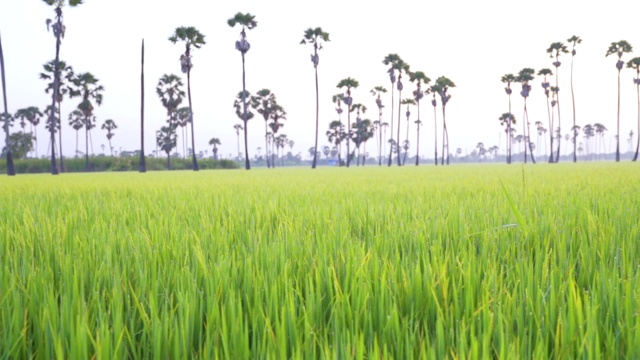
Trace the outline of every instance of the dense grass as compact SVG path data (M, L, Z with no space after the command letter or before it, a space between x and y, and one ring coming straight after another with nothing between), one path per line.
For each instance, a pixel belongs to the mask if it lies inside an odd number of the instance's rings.
M397 358L608 358L640 358L640 205L640 167L630 164L544 164L535 166L475 165L444 167L294 169L212 172L109 173L0 177L0 358L76 359L147 358Z

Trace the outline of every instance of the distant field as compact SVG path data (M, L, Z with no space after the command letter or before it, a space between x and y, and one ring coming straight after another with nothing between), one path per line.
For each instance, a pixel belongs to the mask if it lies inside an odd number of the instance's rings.
M411 358L557 358L640 359L640 164L462 165L447 167L279 169L185 172L130 173L0 176L0 359L225 358L338 358L406 359Z

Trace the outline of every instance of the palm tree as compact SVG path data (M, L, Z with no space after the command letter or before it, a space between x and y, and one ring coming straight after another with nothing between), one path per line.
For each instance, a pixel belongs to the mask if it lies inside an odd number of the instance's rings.
M76 147L75 156L76 158L79 152L78 149L78 136L79 130L83 128L84 126L84 115L82 111L75 109L77 110L75 110L69 114L69 124L76 132Z
M93 115L94 107L92 101L94 101L98 106L102 104L104 87L98 84L98 79L92 74L87 72L78 74L72 79L75 89L71 96L81 96L82 100L78 107L82 112L85 117L86 143L85 163L86 171L90 170L88 147L88 133L92 126L90 119Z
M56 101L58 100L60 76L59 67L59 57L61 42L65 35L66 27L62 22L63 15L62 8L66 5L73 7L77 6L83 3L83 0L43 0L48 6L54 6L55 20L49 19L46 20L47 29L51 28L56 39L56 52L53 71L54 75L54 79L52 91L52 101L51 105L52 109L55 108ZM55 153L55 140L54 136L55 126L51 126L51 170L52 175L57 175L59 172L56 164ZM54 124L55 111L52 111L49 118L49 123Z
M382 93L386 93L388 91L382 86L377 86L369 92L376 98L376 104L378 108L379 112L378 128L379 136L379 166L383 165L382 164L382 133L381 129L382 119L382 110L384 106L380 97Z
M269 123L269 128L272 130L274 137L281 127L284 127L284 124L279 121L287 119L287 114L285 110L281 106L276 104L271 112L271 123ZM275 167L275 159L272 159L272 167ZM273 142L274 138L272 136L272 148L273 146ZM273 156L273 150L272 153Z
M433 85L429 87L429 91L432 95L432 98L431 103L433 107L434 115L434 163L436 167L438 164L438 153L437 148L438 150L437 135L437 100L436 96L437 92Z
M558 108L558 129L561 129L561 115L559 97L559 90L558 69L561 64L559 60L559 56L563 53L568 53L567 47L561 42L553 42L550 46L546 51L550 56L550 58L555 58L553 64L556 69L556 86L552 90L554 93L556 103ZM557 163L559 161L560 151L560 146L561 142L558 142L558 144L555 161L553 161Z
M187 95L189 104L191 129L192 158L193 168L194 171L198 171L199 169L196 157L193 112L192 100L190 87L191 71L193 66L191 52L192 47L197 49L206 44L204 37L195 27L178 27L175 31L173 35L169 37L169 41L175 44L179 41L185 42L185 51L180 58L182 72L187 74Z
M170 158L170 154L173 149L177 146L177 135L175 131L176 130L175 126L170 125L168 126L163 126L157 134L156 142L160 149L167 154L167 169L171 171Z
M383 59L383 64L391 67L387 71L389 75L391 83L392 93L391 126L390 131L392 140L393 138L393 128L394 106L394 84L396 84L396 71L398 71L398 75L396 88L399 90L399 100L401 97L401 91L403 87L401 82L401 78L402 72L409 73L409 66L396 54L389 54ZM388 161L388 166L391 166L393 157L393 146L390 150L390 153ZM400 104L398 110L398 125L400 121ZM399 142L399 131L400 126L398 126L398 140ZM398 156L398 165L400 165L400 159Z
M607 130L607 128L603 125L599 123L595 123L594 126L595 131L596 135L599 135L600 141L600 151L603 151L605 146L604 139L604 134ZM596 153L599 154L597 150L598 145L598 141L596 138Z
M572 101L573 113L573 126L576 126L576 122L575 99L574 95L573 76L573 68L574 60L576 53L575 47L582 42L581 38L575 35L574 34L571 38L567 39L568 43L572 44L572 50L571 55L572 53L571 68L571 81L570 81ZM576 142L574 138L574 151L573 162L577 162L576 146Z
M359 166L360 155L359 148L363 138L365 130L361 125L362 120L360 117L361 113L364 114L367 110L366 106L359 104L355 104L351 106L350 112L356 111L356 122L353 127L349 129L350 135L351 140L356 144L356 148L358 152L357 162L357 166ZM352 157L348 151L348 158Z
M35 156L37 159L37 126L40 121L40 119L43 115L38 108L34 106L29 107L17 110L16 114L14 116L15 119L19 119L21 122L21 126L24 128L22 124L26 124L25 121L30 122L33 131L35 128L34 140L35 138Z
M111 156L113 156L113 151L112 149L111 140L114 135L113 130L114 130L118 128L116 124L112 119L108 119L103 123L101 129L108 131L107 132L107 137L111 151Z
M73 68L67 65L65 61L59 60L58 63L58 71L57 75L58 81L58 93L56 97L58 118L61 118L61 104L66 94L71 98L78 95L76 91L69 83L71 83L74 76ZM49 93L53 91L54 84L54 80L56 76L55 72L55 59L43 65L44 72L40 74L40 79L50 81L45 89L45 93ZM60 172L64 172L64 167L62 151L62 126L58 134L60 162Z
M547 76L553 76L553 72L547 68L543 68L538 72L538 76L543 76L542 86L544 90L546 98L547 105L549 129L553 129L553 118L552 113L549 106L550 102L549 99L551 91L550 90L550 84L547 79ZM550 149L553 149L553 136L554 135L550 134ZM551 150L551 154L549 158L549 163L553 163L553 150ZM554 91L554 96L558 92ZM546 151L546 144L545 149ZM555 107L555 101L554 104Z
M406 105L406 114L405 112L407 119L407 130L405 139L405 143L407 143L408 145L409 137L410 114L410 105L416 105L416 101L410 98L406 98L406 99L401 100L401 105ZM407 153L406 150L402 161L402 162L403 167L406 161Z
M237 137L237 161L240 161L240 131L244 129L244 128L242 124L236 124L232 127L235 129Z
M352 111L351 107L353 102L351 95L351 88L355 89L359 86L359 82L356 80L350 77L340 81L337 86L339 89L346 88L345 96L342 97L342 101L347 105L347 115L348 119L347 126L348 132L351 129L350 114ZM350 165L351 154L350 151L349 141L347 141L347 157L346 166L349 167Z
M617 54L618 60L616 64L616 68L618 69L618 101L617 106L618 110L617 115L617 131L618 137L616 141L616 162L620 162L620 147L619 143L620 127L620 75L624 65L624 61L622 61L622 57L624 53L629 53L632 51L632 47L626 40L622 40L617 42L612 42L610 46L605 55L607 57L613 54Z
M505 130L507 141L506 147L507 157L507 164L511 164L512 143L511 138L512 140L512 125L516 123L514 115L510 113L504 113L499 117L500 125L505 126Z
M252 97L251 102L253 107L258 113L262 115L265 121L265 148L268 155L269 147L267 136L268 130L268 122L271 118L271 113L275 110L275 106L277 106L275 94L274 94L268 89L263 89L258 91L256 96ZM269 157L267 155L267 167L270 167Z
M304 45L308 43L313 46L314 52L311 56L311 60L314 66L315 75L316 97L316 116L315 139L315 148L318 148L319 118L319 96L318 73L317 69L319 62L318 50L322 50L322 43L330 41L328 33L323 31L320 27L313 29L312 27L305 30L303 38L300 43ZM312 164L312 169L316 169L317 159L316 153L314 154Z
M419 164L419 129L421 121L420 120L420 100L424 97L425 93L421 88L422 84L428 85L431 79L426 76L422 71L412 72L409 75L411 83L416 82L416 89L413 93L417 106L418 118L415 124L418 124L417 131L418 135L416 153L416 166L420 165ZM429 87L427 87L427 94L429 91Z
M144 173L146 172L146 162L144 144L144 40L143 38L141 49L141 130L140 134L141 138L140 159L139 168L139 172Z
M529 148L532 161L535 165L536 162L533 153L531 138L530 133L530 125L529 121L527 108L527 104L526 100L530 94L531 86L528 82L534 79L535 70L530 68L525 68L520 71L516 80L517 82L521 83L522 88L521 95L524 100L523 127L525 143L524 162L527 163L527 148Z
M0 122L2 122L5 133L5 142L7 169L7 176L15 176L15 168L11 149L10 144L10 134L9 127L12 126L14 120L12 115L8 111L6 88L5 70L4 63L4 58L1 40L0 38L0 74L2 85L3 98L4 112L0 114Z
M636 85L638 98L638 134L640 134L640 57L636 57L627 62L627 68L636 69L636 78L634 78L634 84ZM640 136L638 136L637 144L635 153L632 161L637 161L639 155L640 147Z
M181 128L183 158L187 158L187 149L189 148L186 134L188 130L187 127L190 121L191 117L191 111L189 107L182 107L177 110L176 115L176 124Z
M218 150L218 146L221 145L221 142L219 138L213 138L209 140L209 145L213 145L213 149L212 150L213 154L213 158L214 160L218 160L218 155L217 157Z
M455 87L455 84L449 79L441 75L436 81L433 88L439 95L441 99L442 104L443 120L443 137L441 165L444 165L445 153L445 144L446 142L447 156L446 154L447 161L447 165L449 165L449 157L448 153L449 151L448 132L446 122L446 105L452 96L448 92L449 89Z
M511 83L516 81L516 77L512 74L507 74L502 77L500 81L506 84L505 91L508 96L509 112L504 114L512 114L511 99L512 90L511 87ZM512 145L510 141L510 137L507 136L507 164L511 164L511 153ZM509 134L510 130L511 122L507 122L507 134ZM435 92L434 97L435 99Z
M337 147L338 153L338 165L341 166L341 145L342 141L347 137L344 131L344 125L338 120L334 120L329 124L329 129L326 133L329 142L333 144Z
M156 90L157 95L159 96L163 106L167 110L168 122L170 126L177 126L177 111L186 93L182 90L183 84L181 80L178 76L172 74L170 75L164 74L160 79L157 85Z
M353 127L351 134L351 139L355 144L358 152L357 163L359 167L360 161L360 146L363 145L364 146L362 160L363 167L366 159L366 143L369 139L373 137L373 132L371 124L371 120L367 119L356 121Z

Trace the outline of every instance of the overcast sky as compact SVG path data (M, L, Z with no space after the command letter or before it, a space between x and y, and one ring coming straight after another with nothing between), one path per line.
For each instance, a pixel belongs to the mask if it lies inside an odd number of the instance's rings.
M159 78L166 73L181 75L179 58L184 48L167 40L177 26L194 26L206 36L207 45L193 52L192 90L197 152L208 147L209 138L220 137L223 157L236 152L236 137L232 126L239 122L232 105L235 96L242 87L241 56L234 46L241 29L229 27L225 21L239 11L254 14L259 25L247 33L251 48L246 57L247 89L253 93L263 88L271 89L289 114L283 132L295 141L294 153L301 152L306 157L308 148L313 145L315 110L314 68L310 60L311 47L299 44L305 28L321 26L332 38L320 53L320 146L328 144L325 134L330 121L338 118L330 97L338 92L336 85L342 78L353 77L361 83L353 93L354 102L364 104L369 110L363 118L377 119L374 98L369 92L376 85L391 87L382 59L389 53L397 53L415 70L423 70L433 81L442 74L457 83L446 111L452 151L459 147L470 152L479 140L487 146L498 145L500 129L498 118L508 107L500 76L529 66L536 69L553 66L546 50L553 41L564 41L575 34L584 39L577 49L574 71L578 125L600 122L609 128L607 142L615 132L617 81L614 57L604 58L611 41L628 40L636 50L622 59L626 61L640 54L640 34L636 12L629 1L506 0L466 1L320 1L248 0L244 1L86 0L83 6L63 9L67 32L61 48L61 59L71 64L76 72L92 72L105 87L104 104L95 111L99 123L93 135L96 153L101 152L99 145L108 143L104 131L98 129L105 119L112 119L120 126L112 142L116 149L130 150L139 149L140 43L144 37L146 46L146 134L147 154L154 150L155 133L166 121L165 111L154 90ZM51 100L44 92L46 84L39 77L43 64L55 56L55 39L46 29L45 20L54 16L53 9L40 0L0 0L0 30L5 56L9 111L33 105L44 108ZM633 70L622 71L622 151L626 151L629 130L636 129L637 104ZM572 116L569 85L570 55L561 57L560 79L563 134L568 133ZM529 101L530 123L547 122L546 101L537 77ZM433 153L433 109L427 100L422 107L421 153ZM71 156L75 148L75 133L67 124L68 114L80 101L65 99L62 105L65 156ZM251 157L264 145L264 123L260 117L249 122L249 147ZM522 116L522 99L515 84L512 110L519 121ZM383 121L390 122L390 93L386 94ZM47 139L40 135L39 152L44 153ZM403 98L414 88L406 80ZM367 149L373 156L375 145L373 140ZM412 127L418 111L412 110ZM415 136L410 137L413 154Z

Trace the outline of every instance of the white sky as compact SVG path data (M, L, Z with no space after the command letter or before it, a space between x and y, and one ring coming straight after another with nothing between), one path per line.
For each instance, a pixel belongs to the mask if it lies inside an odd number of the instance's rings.
M471 151L477 142L482 141L488 147L497 144L501 129L497 119L508 107L500 76L526 67L554 69L545 50L553 41L564 41L574 34L584 39L577 49L574 71L578 125L599 122L608 127L607 141L616 130L616 58L604 56L611 41L627 40L636 48L634 54L624 56L625 62L640 53L640 37L636 13L630 1L512 0L418 2L406 0L382 1L322 1L248 0L242 1L88 0L81 7L64 9L67 32L61 48L61 57L78 72L92 72L105 87L104 104L95 111L99 123L93 135L96 153L100 152L99 144L107 144L106 135L99 127L105 119L114 119L119 127L113 140L115 149L132 150L139 148L139 108L140 44L143 37L146 45L146 153L155 149L155 131L165 123L165 112L154 90L158 80L165 72L180 75L179 57L184 48L167 40L177 26L196 26L206 37L207 45L193 52L192 89L197 151L204 150L212 136L221 138L223 157L236 152L236 137L232 126L239 122L231 103L241 87L241 57L234 47L240 28L230 28L225 21L239 11L255 14L259 25L247 35L252 47L246 57L247 89L252 92L269 87L289 114L283 132L296 142L293 153L301 152L306 159L308 148L313 145L315 113L314 73L310 58L311 46L298 45L306 28L320 26L332 36L320 54L320 146L328 144L325 134L330 121L338 118L330 97L337 92L337 82L351 76L361 83L353 93L354 103L363 103L370 110L363 118L377 119L374 98L368 91L380 84L391 90L383 59L388 53L398 53L414 70L422 70L433 80L444 74L456 83L447 111L451 147ZM55 39L46 29L45 20L54 16L53 9L40 0L0 0L0 30L5 54L9 111L33 105L44 108L51 100L44 92L45 82L38 78L43 64L55 56ZM622 74L622 100L621 151L626 151L629 130L636 129L637 105L633 71L625 69ZM572 118L569 83L570 56L564 56L560 70L563 134L568 132ZM539 77L535 79L529 103L530 121L547 123L546 103ZM433 155L433 109L427 100L422 105L421 153ZM67 115L80 101L65 99L62 105L65 156L71 156L75 148L75 134L68 124ZM264 122L260 116L249 122L249 155L255 155L257 146L264 147ZM514 86L513 109L518 121L522 118L522 102L518 85ZM390 92L383 101L387 107L382 121L390 122ZM40 127L39 155L45 151L44 126ZM403 97L407 97L413 89L406 78ZM367 149L373 156L376 142L371 141ZM412 154L415 149L415 136L411 136ZM412 111L412 128L417 113Z

